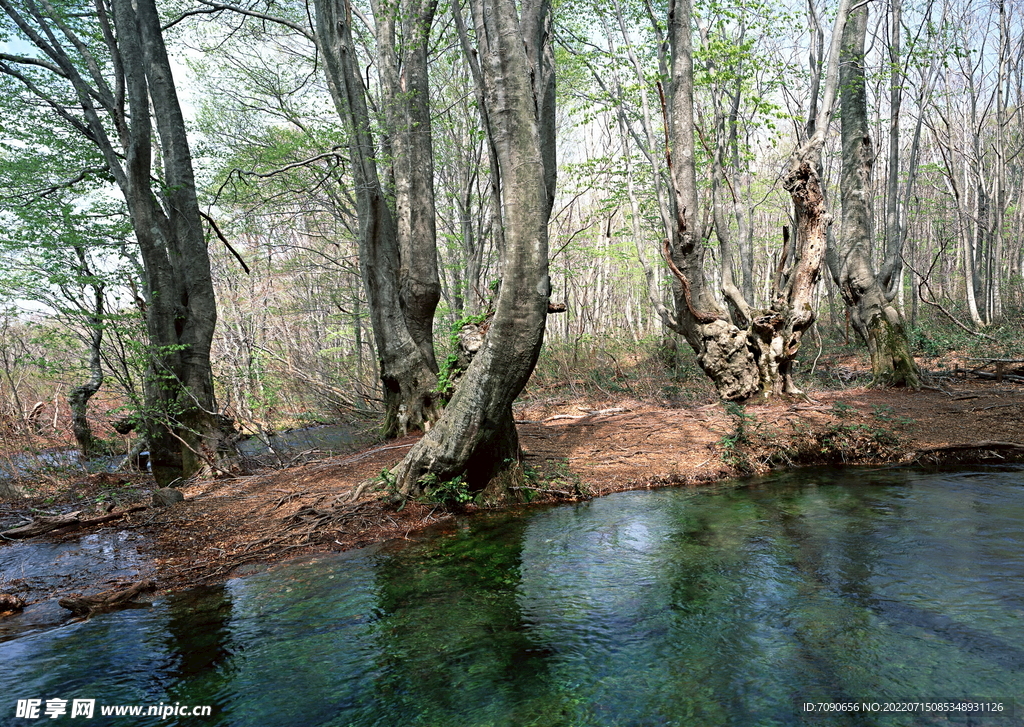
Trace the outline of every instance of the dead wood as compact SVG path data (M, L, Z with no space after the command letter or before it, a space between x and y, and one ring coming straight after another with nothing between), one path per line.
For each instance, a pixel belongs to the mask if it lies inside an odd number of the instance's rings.
M1004 380L1018 382L1024 382L1024 376L1006 373L1001 374L982 371L976 369L972 370L959 368L952 371L952 373L958 374L966 376L969 375L988 380L995 380L999 381Z
M76 615L88 618L97 613L140 605L132 601L141 593L156 590L155 581L147 579L136 583L127 588L110 590L99 593L92 596L81 596L64 598L57 601L60 606L71 611Z
M148 509L148 506L142 505L132 507L117 513L112 513L92 518L80 519L81 511L74 512L50 517L46 516L38 517L31 523L4 531L0 535L10 539L23 539L47 533L56 530L74 527L87 527L113 521L121 518L127 514Z
M2 535L7 538L16 539L27 538L46 533L56 529L78 524L81 511L54 516L41 516L34 519L31 523L4 531Z

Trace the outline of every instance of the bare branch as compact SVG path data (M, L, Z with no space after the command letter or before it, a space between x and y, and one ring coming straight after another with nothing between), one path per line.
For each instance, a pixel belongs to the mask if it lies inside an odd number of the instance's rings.
M43 59L23 56L19 56L5 53L0 53L0 61L4 61L21 65L34 65L45 69L50 72L66 79L67 77L63 70L58 66L48 62Z
M308 29L296 23L286 19L246 8L236 5L214 2L207 0L199 0L200 4L207 7L193 9L183 13L172 21L164 25L163 30L171 27L187 17L200 14L207 14L225 11L237 13L245 16L257 18L286 27L298 33L310 41L315 43L315 35Z
M214 219L200 209L200 215L210 224L211 228L225 246L237 260L247 274L251 274L251 270L240 255L230 243L224 235L217 224Z

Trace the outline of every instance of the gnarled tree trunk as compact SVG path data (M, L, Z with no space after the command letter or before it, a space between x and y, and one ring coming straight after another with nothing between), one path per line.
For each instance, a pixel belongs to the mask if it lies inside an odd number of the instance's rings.
M851 321L855 329L869 347L874 384L920 386L918 367L911 354L901 314L892 301L896 290L888 293L875 275L870 258L871 232L870 188L874 153L868 125L864 63L864 49L869 11L863 6L852 13L844 33L840 76L842 145L843 151L841 187L842 201L842 224L835 249L829 250L828 261L829 269L849 309Z
M804 333L814 321L813 293L825 254L827 229L830 222L819 175L821 150L831 115L838 78L838 47L850 0L840 3L820 108L815 116L811 136L792 156L784 186L792 195L796 218L795 238L777 272L770 308L763 310L753 309L733 282L729 271L723 271L722 291L736 313L732 316L717 303L704 273L703 231L697 214L698 204L694 151L693 85L690 0L674 0L670 3L668 28L672 57L667 99L669 185L672 193L665 257L675 278L675 315L653 300L666 324L687 339L704 371L712 380L722 399L740 401L764 399L783 393L799 393L792 380L794 362ZM721 199L717 199L715 212L725 267L732 253ZM723 175L724 154L719 153L714 161L716 181Z
M479 63L474 72L483 89L485 127L496 153L502 198L501 223L504 229L503 279L495 311L485 342L474 358L440 420L393 470L400 495L407 497L421 493L431 485L463 475L472 491L486 490L490 499L504 499L512 478L501 475L517 471L520 452L511 407L534 368L542 342L550 292L547 227L554 196L555 176L553 55L550 46L548 0L524 0L518 8L502 0L478 0L472 3Z

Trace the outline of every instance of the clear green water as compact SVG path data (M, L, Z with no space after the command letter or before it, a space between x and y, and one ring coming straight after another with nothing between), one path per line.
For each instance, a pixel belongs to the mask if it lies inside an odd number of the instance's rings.
M304 726L623 725L1023 725L1021 707L995 715L806 714L803 702L949 701L953 700L1024 701L1024 475L1020 470L932 474L901 471L805 471L767 478L740 489L701 493L671 489L615 495L578 505L470 518L427 539L291 565L136 609L20 636L0 644L0 725L32 724L14 717L17 698L96 698L100 703L213 705L210 718L111 718L43 720L39 723Z

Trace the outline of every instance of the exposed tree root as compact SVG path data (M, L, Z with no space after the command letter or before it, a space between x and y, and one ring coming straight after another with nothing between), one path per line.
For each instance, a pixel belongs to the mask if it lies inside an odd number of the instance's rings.
M0 593L0 618L23 610L26 605L25 600L16 595Z
M982 451L1011 450L1024 451L1024 444L1009 442L987 440L974 443L951 444L933 447L917 450L915 453L918 459L922 456L931 454L953 452Z

